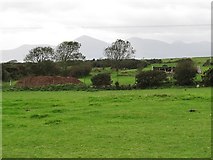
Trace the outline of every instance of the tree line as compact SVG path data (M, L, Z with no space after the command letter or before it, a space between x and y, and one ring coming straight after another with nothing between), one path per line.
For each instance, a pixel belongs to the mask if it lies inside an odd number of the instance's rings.
M4 81L10 79L18 79L24 76L31 75L54 75L69 76L82 77L88 75L93 67L100 67L104 68L109 67L116 68L116 70L123 68L128 68L130 69L138 67L135 65L139 65L143 66L147 64L133 59L129 60L135 52L130 42L119 39L115 42L113 42L111 46L107 47L104 51L105 55L107 58L103 60L86 60L86 58L79 50L81 46L80 42L70 41L65 41L61 43L54 49L50 47L38 47L31 49L24 59L25 63L16 64L12 63L7 63L3 64L3 69L2 78ZM125 60L124 62L120 63L121 60Z
M118 75L119 69L136 69L139 71L135 78L138 87L139 85L141 88L154 86L158 86L167 81L168 77L165 72L151 71L141 71L146 67L151 64L158 63L162 63L161 59L140 60L134 59L135 49L131 46L130 42L119 39L114 42L104 50L105 59L91 60L86 60L86 58L79 50L81 46L80 42L70 41L66 41L61 43L54 49L50 47L37 47L30 50L28 55L24 58L25 63L15 63L12 61L2 64L2 81L17 80L23 77L31 75L38 76L38 75L61 76L71 76L79 78L84 77L90 74L91 70L95 67L104 69L110 67L116 70ZM178 85L192 85L194 82L194 78L196 74L196 69L195 65L191 59L184 59L179 61L176 67L174 77ZM206 85L212 85L212 69L210 69L204 73L202 82L205 82ZM102 83L103 79L107 80L111 79L105 75L97 75L98 79L98 85L111 85L111 80L106 83L107 84ZM96 85L96 77L90 80ZM208 59L205 65L212 64ZM117 80L115 86L119 86L118 78Z
M80 78L86 76L91 72L92 68L99 68L101 72L102 71L103 71L107 68L111 68L116 70L116 68L123 69L136 69L141 70L151 64L157 63L162 63L162 60L158 59L143 60L131 59L125 59L121 61L120 60L119 66L117 66L115 61L114 60L106 59L96 59L98 60L92 59L94 60L73 60L67 61L66 66L67 64L67 68L68 69L64 70L64 66L65 65L60 62L54 62L49 60L37 63L28 62L22 63L7 62L2 64L2 79L3 81L16 80L26 76L37 76L41 75L46 76L44 75L51 76L72 76L78 78Z

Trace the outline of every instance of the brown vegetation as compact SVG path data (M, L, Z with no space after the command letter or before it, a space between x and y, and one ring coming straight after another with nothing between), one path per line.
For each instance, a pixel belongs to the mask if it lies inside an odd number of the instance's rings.
M26 77L18 81L16 85L19 87L37 87L46 86L54 84L67 84L69 83L74 84L78 84L82 83L81 81L73 77L69 77L53 76L28 76L30 77Z

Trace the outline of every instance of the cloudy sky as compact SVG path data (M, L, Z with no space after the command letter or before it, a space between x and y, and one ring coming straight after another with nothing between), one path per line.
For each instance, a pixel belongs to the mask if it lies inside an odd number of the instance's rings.
M1 32L0 45L1 49L12 49L24 44L47 44L56 45L66 40L73 40L82 35L86 35L109 42L113 42L118 38L127 39L133 37L162 40L167 42L182 41L186 42L205 41L210 41L211 25L211 0L0 0L0 17L1 23L0 28Z

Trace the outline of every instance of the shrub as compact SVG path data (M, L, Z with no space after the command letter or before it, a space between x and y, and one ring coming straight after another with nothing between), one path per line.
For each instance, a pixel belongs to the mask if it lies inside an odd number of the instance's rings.
M213 86L213 68L209 68L206 72L205 70L203 77L202 75L202 83L206 86Z
M49 76L58 75L61 71L59 67L55 62L49 61L42 61L44 62L34 63L26 63L25 68L25 72L28 74L24 76L30 75L34 75L38 76L42 75L45 76Z
M2 72L2 78L1 76L2 80L3 81L9 81L11 78L10 73L6 70L3 69Z
M176 69L175 67L175 72L174 77L179 85L192 85L194 82L194 77L196 76L197 70L195 66L193 61L190 59L184 59L180 60L177 64Z
M161 71L154 70L152 71L143 71L136 75L136 83L137 87L141 88L145 88L149 87L158 86L162 84L163 82L167 80L167 76L165 72Z
M110 74L106 73L102 73L98 74L92 77L91 79L93 86L98 86L96 87L104 86L108 86L112 84L110 83L112 83Z
M27 73L25 65L20 63L14 64L16 63L3 63L2 66L2 79L3 81L7 81L13 79L11 80L16 80L26 75Z
M70 70L70 75L74 77L79 77L77 78L83 77L89 75L89 73L90 73L92 69L91 65L87 64L83 64L85 65L80 65L72 66Z
M116 89L120 89L120 85L118 81L116 81L115 84Z
M147 67L149 63L145 60L142 60L141 62L137 64L137 69L140 71L142 71L143 68Z
M162 63L162 60L160 59L150 59L146 60L149 64Z

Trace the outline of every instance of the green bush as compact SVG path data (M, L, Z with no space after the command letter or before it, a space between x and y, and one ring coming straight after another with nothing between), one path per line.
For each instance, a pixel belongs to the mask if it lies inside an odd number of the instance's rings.
M94 76L91 78L92 84L92 85L97 87L106 86L110 86L111 84L112 83L110 74L106 73L101 73L99 74L98 74Z
M81 77L88 76L92 69L92 66L88 64L83 64L85 65L80 65L72 66L70 70L70 75L74 77L80 78Z
M206 86L213 86L213 68L209 68L206 72L205 70L203 77L202 75L202 83Z
M136 84L138 88L146 88L150 87L159 86L165 81L167 80L167 76L165 72L161 71L154 70L152 71L143 71L136 75Z
M178 62L176 67L175 70L174 78L176 79L178 85L183 85L181 86L190 85L194 84L194 79L196 75L197 71L196 66L195 68L194 62L190 59L183 59Z

